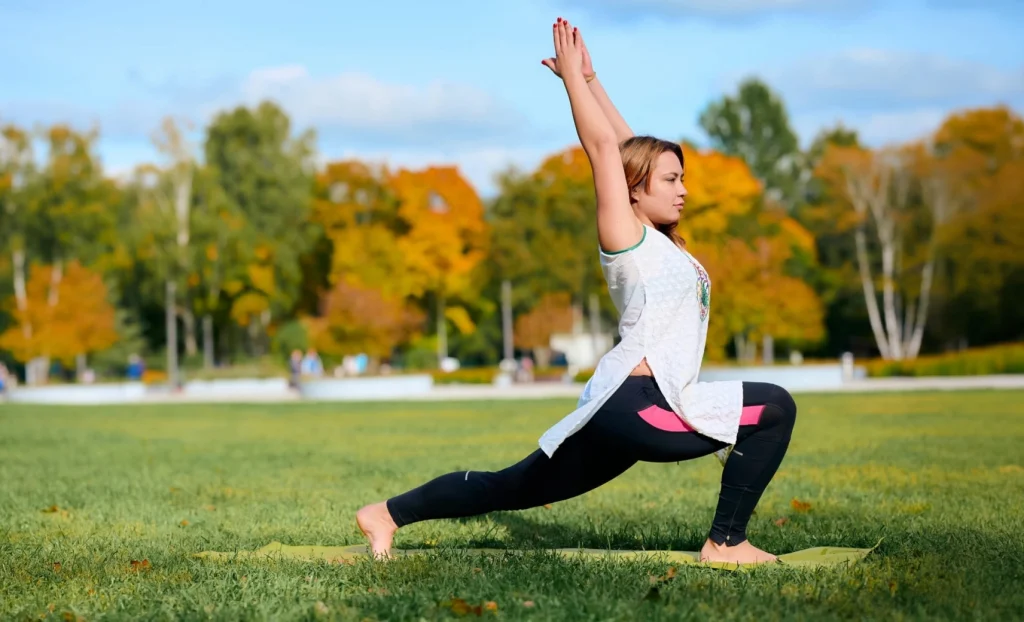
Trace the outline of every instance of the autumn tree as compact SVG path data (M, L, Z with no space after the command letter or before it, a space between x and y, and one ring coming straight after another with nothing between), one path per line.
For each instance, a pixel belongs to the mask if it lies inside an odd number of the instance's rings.
M759 343L772 343L777 339L794 345L812 343L822 338L822 307L819 297L793 271L793 257L802 254L813 262L814 242L810 233L779 208L764 203L761 184L741 159L712 150L699 151L684 144L685 175L688 194L686 207L681 217L679 231L687 241L689 249L705 266L712 280L712 309L707 348L710 358L722 358L728 343L733 342L737 357L746 362L754 361Z
M461 175L455 167L429 167L421 171L400 170L388 180L399 202L398 216L409 229L397 238L397 247L405 261L405 268L413 286L412 296L428 296L433 302L433 312L438 340L437 353L440 360L448 355L447 333L449 321L462 333L470 333L476 328L464 305L458 300L471 292L473 271L485 257L488 239L483 205L475 190Z
M81 356L108 348L117 341L115 310L108 300L108 291L101 275L82 266L78 260L63 263L60 269L63 273L60 279L53 277L58 266L32 265L26 289L27 296L26 305L11 304L16 324L0 336L0 348L10 350L18 360L25 362L38 358L56 359L68 365ZM26 325L34 327L30 334L21 328Z
M929 144L933 157L928 185L935 201L956 202L959 195L961 209L953 214L937 239L939 258L937 272L943 278L935 284L939 289L938 338L947 346L968 341L981 344L1023 338L1024 310L1018 303L1019 293L1024 286L1024 244L1024 120L1006 106L961 111L950 115L937 130Z
M28 234L31 216L30 196L27 187L35 172L31 134L13 125L7 125L0 129L0 250L11 259L11 280L16 309L24 315L27 311L27 264L28 248L31 238ZM20 324L26 340L32 339L32 323L27 321Z
M550 358L550 343L552 335L558 333L568 333L573 329L575 318L570 295L564 292L546 294L529 312L520 315L515 319L514 340L515 346L521 349L533 351L539 366L544 367L548 365Z
M373 358L389 357L395 347L411 338L422 326L423 314L411 307L399 296L383 293L380 289L351 282L341 278L322 299L322 306L318 317L305 319L311 343L322 353L339 357L350 353L364 353Z

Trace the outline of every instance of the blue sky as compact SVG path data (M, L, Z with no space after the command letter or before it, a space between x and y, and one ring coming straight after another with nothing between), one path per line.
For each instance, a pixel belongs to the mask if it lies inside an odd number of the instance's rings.
M170 113L204 124L217 109L270 97L284 105L298 126L316 128L321 158L358 157L414 168L430 163L456 163L485 196L493 191L493 173L511 164L529 169L547 154L574 143L575 135L564 90L539 60L552 54L550 23L561 14L583 30L599 76L636 132L705 142L697 121L701 109L750 74L762 77L783 96L803 144L821 128L841 120L875 145L921 137L957 108L1005 103L1024 110L1024 2L1011 0L523 0L518 3L302 0L289 5L265 0L145 2L105 0L0 0L0 123L70 122L83 129L98 122L102 136L99 149L107 170L116 174L155 157L149 138L163 116Z

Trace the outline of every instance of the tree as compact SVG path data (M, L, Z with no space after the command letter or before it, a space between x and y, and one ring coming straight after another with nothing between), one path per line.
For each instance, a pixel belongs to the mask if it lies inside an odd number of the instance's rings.
M756 176L764 185L767 198L771 201L782 202L789 210L798 203L802 192L801 186L806 177L797 136L790 125L786 109L780 97L759 79L748 79L741 83L734 97L727 96L708 105L700 116L700 124L711 140L711 147L726 155L739 157L744 160Z
M30 134L13 125L6 125L0 131L0 246L12 259L12 278L16 309L24 315L27 308L26 273L26 261L30 213L29 196L26 189L34 173L34 159ZM32 339L32 322L23 322L21 326L26 340Z
M378 289L349 282L342 278L323 299L319 318L307 318L305 323L311 341L319 351L329 355L339 356L355 353L364 353L372 357L388 357L397 345L409 339L423 323L423 315L418 311L411 308L399 297L384 294Z
M969 341L982 344L1021 338L1024 314L1016 301L1024 279L1024 209L1024 120L1006 106L966 110L950 115L937 130L931 142L934 159L932 182L939 194L959 190L968 198L953 215L938 239L939 309L939 337L945 345L961 345Z
M749 363L755 359L758 341L769 344L778 339L794 344L812 343L823 337L821 301L812 289L794 274L793 258L801 254L806 262L815 262L813 236L779 208L764 205L760 183L741 159L711 150L699 151L684 145L686 181L689 194L679 229L691 251L704 265L712 280L712 300L713 316L709 323L707 350L710 358L724 357L726 344L732 340L738 358Z
M117 342L115 310L107 298L107 289L100 274L83 267L77 260L63 264L64 278L57 280L53 275L57 266L33 266L27 286L27 303L22 309L14 304L13 315L17 324L0 336L0 347L10 350L18 360L25 362L39 357L54 358L68 364L82 355L102 350ZM27 323L34 329L28 337L21 328Z
M829 184L839 201L836 207L839 230L852 230L856 249L856 260L871 328L881 357L888 359L915 358L920 351L930 303L939 232L966 199L965 188L935 161L922 146L884 149L876 152L857 147L833 147L827 149L816 172ZM879 309L874 271L876 267L871 247L876 247L880 268L882 305ZM869 232L874 234L869 247Z
M571 302L571 296L566 292L546 294L530 312L520 315L515 321L515 346L521 349L533 350L540 366L545 367L549 359L551 335L560 332L567 333L573 329L575 317Z
M431 167L417 172L401 170L389 180L399 201L398 215L409 230L397 239L397 246L406 263L405 267L419 292L427 293L432 297L438 338L438 360L448 357L447 327L450 320L461 333L471 333L475 327L464 306L451 303L470 291L473 272L486 255L487 231L482 203L474 189L454 167Z
M312 184L313 133L309 131L294 138L291 134L291 123L286 113L273 103L263 102L253 110L243 107L218 114L208 128L205 145L206 162L232 214L242 225L240 249L246 251L237 265L223 265L223 291L231 301L231 317L236 323L248 327L250 344L254 353L263 352L262 343L273 317L288 314L296 300L302 278L299 259L313 240L309 219Z

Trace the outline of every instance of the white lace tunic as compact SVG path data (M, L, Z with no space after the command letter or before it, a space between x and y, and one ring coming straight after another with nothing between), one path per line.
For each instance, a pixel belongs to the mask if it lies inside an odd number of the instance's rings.
M677 247L667 236L645 225L642 240L635 247L614 253L600 252L600 259L611 297L620 315L619 328L620 342L601 358L591 379L586 383L576 409L545 432L538 445L550 457L566 438L582 428L596 412L645 358L667 401L677 415L699 433L730 444L735 443L742 411L742 381L697 382L705 347L710 305L710 281L703 267L693 256Z

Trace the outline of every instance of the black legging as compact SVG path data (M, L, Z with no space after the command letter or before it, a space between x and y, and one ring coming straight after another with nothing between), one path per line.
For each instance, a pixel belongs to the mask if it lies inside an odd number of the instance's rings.
M645 419L640 413L665 415L670 409L652 377L632 375L579 431L567 438L551 458L538 449L519 463L497 472L461 471L443 475L387 501L388 510L398 527L424 520L473 516L495 511L526 509L575 497L598 487L620 475L637 462L675 462L709 455L727 445L693 431L669 431L657 421ZM713 542L733 546L746 540L746 526L759 499L778 468L788 448L796 416L796 403L786 390L773 384L744 382L742 404L754 413L757 423L747 424L741 420L737 440L724 468L718 505L709 536Z

